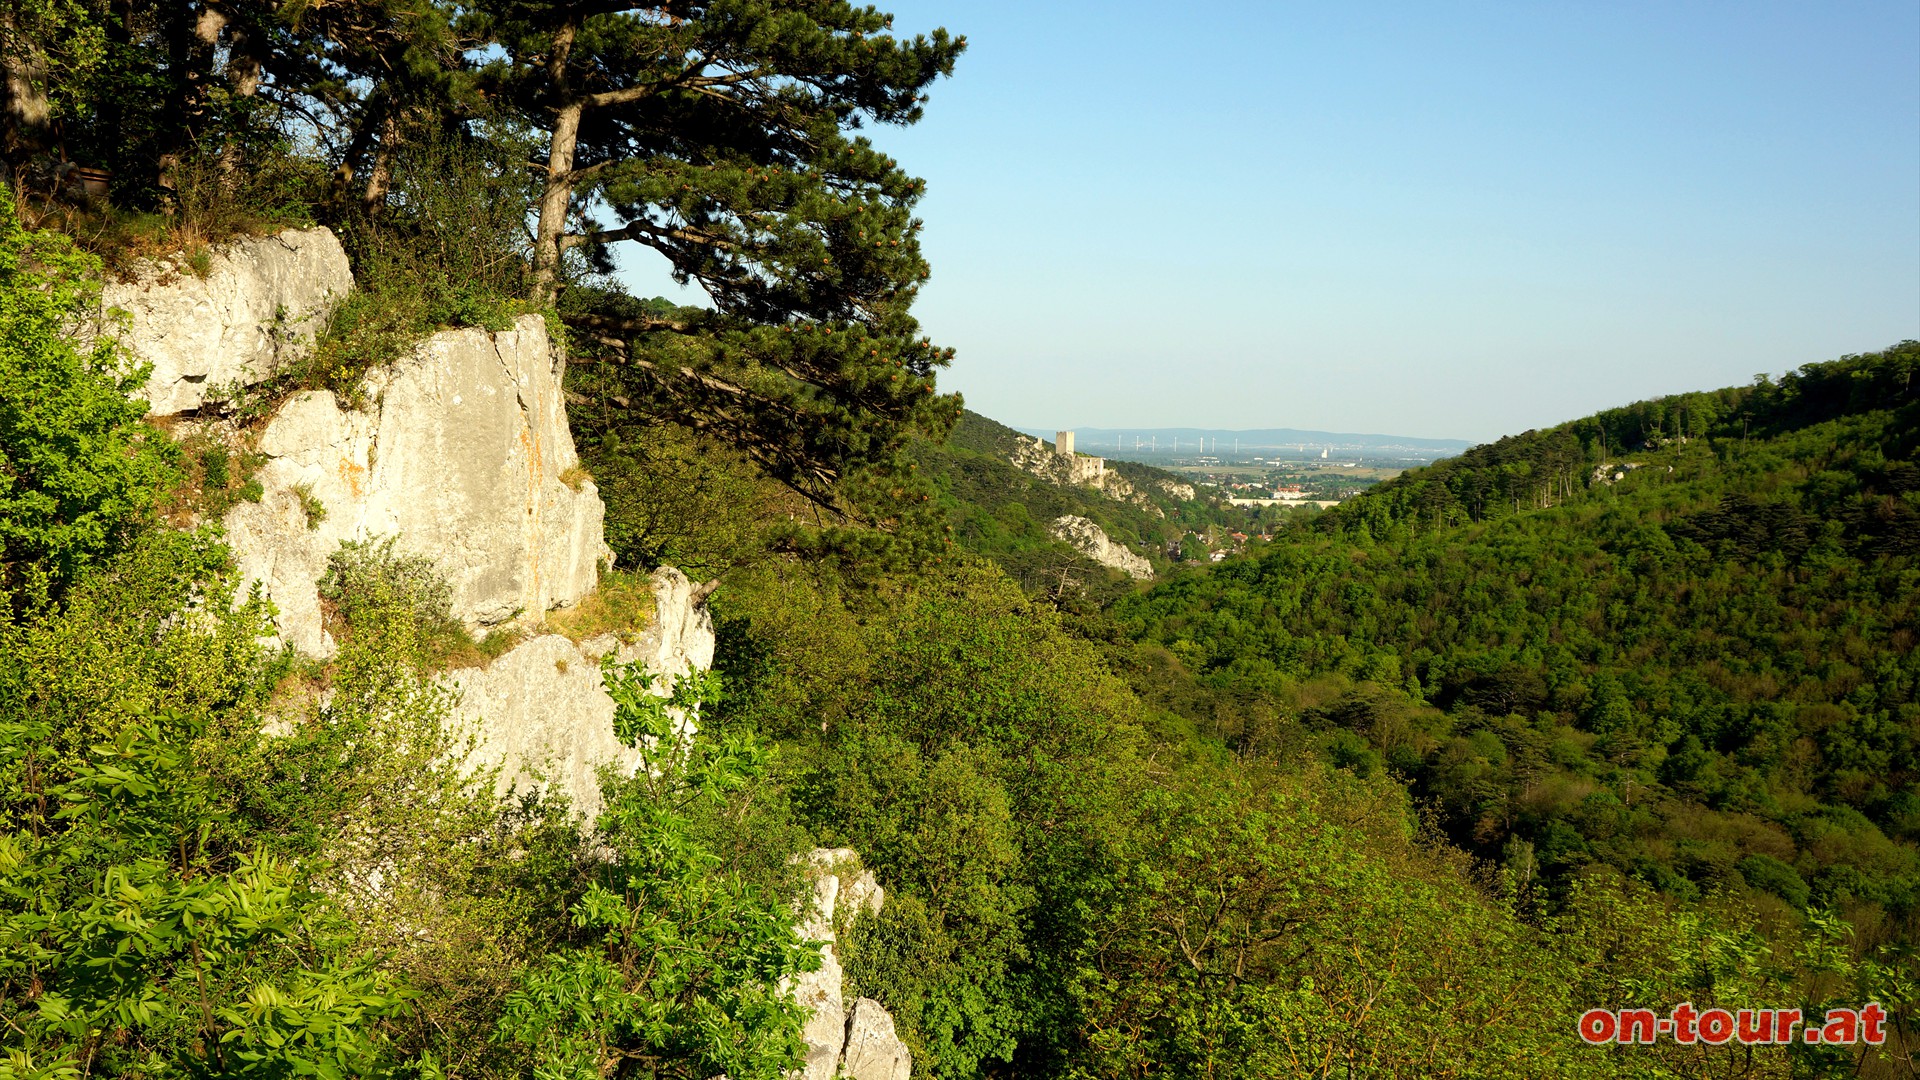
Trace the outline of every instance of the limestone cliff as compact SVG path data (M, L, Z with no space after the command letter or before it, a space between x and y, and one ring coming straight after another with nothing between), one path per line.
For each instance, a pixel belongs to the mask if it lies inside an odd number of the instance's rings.
M486 666L455 670L448 677L460 694L455 716L479 737L471 763L482 766L501 765L500 787L538 788L565 793L575 810L590 821L601 805L597 771L608 763L629 775L640 766L639 752L620 744L613 732L614 703L602 686L599 662L610 654L621 662L640 662L654 674L673 676L712 666L715 643L712 619L692 582L676 568L662 567L653 574L654 616L633 641L609 633L577 644L562 635L547 634L524 641ZM664 695L671 686L663 679L655 688ZM683 731L690 735L695 717L683 722Z
M704 592L671 566L652 574L653 612L646 626L577 642L542 630L545 613L589 596L613 556L603 537L604 505L580 466L566 421L562 362L538 316L526 316L509 331L450 330L431 335L400 362L369 372L351 403L317 390L288 396L250 445L261 456L259 501L238 503L224 518L227 539L244 585L258 584L277 609L277 633L301 654L324 659L335 651L322 616L318 583L342 542L391 538L398 552L427 556L450 584L454 613L475 633L517 619L532 635L489 664L446 674L457 695L453 718L476 736L473 764L500 766L501 784L558 789L589 820L600 804L597 773L605 765L632 773L640 757L613 738L613 702L602 687L599 661L609 655L670 677L711 666L716 642ZM212 383L260 383L310 342L316 323L352 285L337 241L322 229L242 242L219 251L204 279L175 266L149 266L109 290L109 302L132 316L120 336L137 355L155 364L150 394L156 416L194 412ZM883 894L850 850L809 855L817 887L800 933L823 944L826 966L790 987L810 1013L808 1080L844 1074L863 1080L908 1080L912 1060L877 1001L842 1002L834 917L860 907L878 910ZM691 736L697 717L688 716L681 729Z
M1181 501L1194 501L1197 497L1196 488L1191 484L1169 480L1158 480L1157 485L1162 492Z
M535 624L551 608L573 603L594 589L600 566L613 560L602 534L603 506L591 481L581 476L562 401L558 366L539 316L524 316L511 331L451 330L432 335L401 363L369 373L363 389L364 409L355 409L322 390L294 394L259 436L257 449L269 459L256 476L265 491L259 503L241 503L226 516L226 529L244 579L259 582L279 610L277 624L283 637L308 656L330 656L334 646L323 624L316 586L339 543L395 536L397 550L429 556L452 587L454 613L474 632L523 616Z
M1105 459L1083 454L1058 452L1055 447L1036 437L1019 435L1007 459L1016 467L1055 484L1090 488L1111 499L1134 504L1159 517L1164 517L1166 512L1147 495L1118 473L1108 469ZM1185 485L1170 486L1162 481L1161 487L1169 494L1178 495L1177 487L1186 487L1186 498L1192 498L1192 487Z
M1152 567L1147 559L1112 541L1099 525L1087 518L1074 515L1063 515L1054 521L1050 530L1055 537L1070 545L1097 563L1119 570L1137 579L1151 579L1154 575Z
M839 1075L859 1080L907 1080L912 1070L911 1052L897 1037L891 1015L875 1000L860 997L850 1007L843 998L843 975L838 934L862 911L877 915L884 904L884 891L851 849L813 849L803 862L814 883L809 909L796 928L803 939L820 942L821 968L794 979L793 994L811 1016L803 1032L808 1048L807 1064L795 1080L832 1080Z
M1008 456L1011 463L1029 473L1062 485L1091 487L1117 500L1127 500L1136 495L1135 489L1125 478L1108 471L1103 458L1073 453L1058 453L1052 445L1038 438L1021 435Z
M338 239L325 228L287 230L272 236L241 239L212 249L200 274L184 257L144 263L125 281L107 282L102 293L103 308L125 312L126 325L112 329L135 357L153 365L143 393L157 416L198 410L210 386L258 383L304 354L336 303L353 289L347 257Z

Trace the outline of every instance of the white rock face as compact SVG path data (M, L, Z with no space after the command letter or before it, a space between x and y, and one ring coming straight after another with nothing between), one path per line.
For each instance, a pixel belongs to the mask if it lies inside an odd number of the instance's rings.
M558 366L539 316L523 316L512 331L454 330L434 334L403 361L370 374L364 386L365 412L345 407L326 391L291 396L262 434L257 448L270 459L256 475L265 490L260 503L239 503L224 521L244 581L259 581L277 608L280 634L307 656L330 657L335 645L323 626L316 585L341 542L396 537L396 550L429 556L452 587L454 613L474 632L521 616L536 623L548 609L573 603L595 588L599 564L613 561L602 532L604 508L591 481L574 477L577 487L560 479L579 463L565 418Z
M911 1055L897 1037L892 1016L875 999L861 998L856 1001L847 1025L846 1044L842 1060L842 1073L854 1080L908 1080L911 1070Z
M1100 564L1122 571L1137 579L1150 579L1154 576L1151 564L1143 557L1112 541L1097 524L1087 518L1074 515L1063 515L1055 520L1051 527L1052 534Z
M635 643L624 643L609 634L577 644L560 635L543 635L523 642L483 668L458 669L447 676L460 695L454 717L479 735L470 763L479 766L502 765L499 788L558 790L590 821L602 806L597 771L608 762L629 776L640 766L640 753L620 744L613 733L614 704L602 686L599 661L609 653L622 662L640 661L655 674L673 676L711 667L716 642L711 617L687 576L673 567L662 567L652 575L656 614ZM671 692L671 681L662 678L653 687L662 697ZM697 717L685 717L681 734L691 737Z
M1038 438L1021 435L1015 449L1010 456L1011 463L1029 473L1062 485L1092 487L1117 500L1125 500L1135 494L1135 490L1129 482L1117 474L1108 472L1103 458L1073 453L1059 453L1053 446Z
M122 309L132 318L129 328L114 331L135 356L154 365L143 393L155 415L172 415L200 407L207 387L227 383L255 384L305 354L332 309L354 287L347 257L336 236L324 228L286 230L273 236L241 239L212 250L210 272L202 279L180 258L141 265L131 281L106 283L101 297L105 310Z
M809 1048L806 1067L794 1075L796 1080L831 1080L843 1074L866 1080L906 1080L911 1070L911 1053L896 1035L892 1018L876 1000L860 998L849 1011L843 999L843 971L838 954L836 914L842 922L861 909L877 915L884 903L884 891L853 849L815 849L803 858L815 887L809 908L795 929L803 939L821 942L821 969L798 976L790 988L796 1000L810 1012L803 1034Z

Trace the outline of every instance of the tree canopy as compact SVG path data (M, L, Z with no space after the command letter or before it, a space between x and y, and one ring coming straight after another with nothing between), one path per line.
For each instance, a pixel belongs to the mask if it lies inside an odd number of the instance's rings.
M61 2L29 5L0 29L11 68L5 146L21 198L38 212L80 222L73 232L102 231L78 166L106 171L112 207L130 213L158 209L204 243L245 215L313 218L343 228L362 273L458 277L457 292L477 279L559 312L569 325L583 390L637 412L725 435L780 480L824 501L836 480L865 466L891 467L911 433L941 434L960 408L933 380L953 355L924 336L909 310L930 270L920 251L914 207L926 188L861 132L870 125L908 125L920 120L932 83L951 72L965 42L943 31L896 37L889 14L840 1L672 3L408 0L198 0L101 5ZM621 245L655 251L680 283L697 283L713 306L664 312L611 286L615 248ZM505 221L532 224L524 240L498 227L465 232L467 251L449 252L442 241L462 217L494 222L503 199L525 200ZM442 186L485 194L487 204L449 211ZM473 272L506 261L523 264L524 273ZM406 258L389 256L424 231Z

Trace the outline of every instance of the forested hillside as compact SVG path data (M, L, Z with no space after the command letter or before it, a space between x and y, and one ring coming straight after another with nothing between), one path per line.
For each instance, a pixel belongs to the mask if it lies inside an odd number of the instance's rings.
M1098 489L1041 478L1012 464L1024 435L971 411L963 413L944 442L924 441L914 447L913 458L933 484L939 505L958 545L989 558L1030 591L1047 592L1063 600L1075 596L1096 606L1131 590L1124 576L1099 566L1054 536L1049 527L1059 517L1070 514L1090 519L1112 539L1145 556L1160 571L1169 566L1166 550L1192 531L1205 532L1209 526L1232 526L1242 515L1205 498L1181 498L1192 487L1175 474L1131 462L1107 461L1106 468L1129 484L1132 496L1118 496Z
M861 132L916 121L965 40L832 0L623 5L441 0L45 0L0 14L9 192L0 202L0 1078L315 1077L786 1080L810 1063L795 979L830 966L801 930L809 853L851 847L887 893L833 928L848 995L884 1005L919 1078L1911 1077L1920 976L1913 962L1915 867L1915 345L1809 368L1776 384L1650 403L1470 452L1289 529L1255 558L1174 568L1152 589L1104 575L1055 589L1048 515L1081 514L1149 552L1220 513L1118 463L1141 502L1051 484L1004 462L1007 434L936 385L951 357L909 314L927 276L913 210L926 187ZM459 618L439 553L480 546L436 520L418 537L348 536L316 559L314 653L295 649L239 564L274 450L263 433L300 408L349 429L388 408L397 363L430 369L457 336L492 370L511 340L548 382L553 442L500 438L578 511L587 593ZM128 323L100 311L103 282L204 283L237 237L271 245L293 224L328 240L354 281L289 364L194 390L192 408L154 416ZM1854 1007L1876 1000L1892 1012L1886 1046L1585 1045L1575 1025L1590 1007ZM582 799L478 757L462 688L546 642L509 704L552 703L568 678L600 695L561 725L567 746L618 746ZM619 652L666 622L648 573L664 566L713 651L664 682ZM697 310L628 294L611 274L613 245L641 245L714 301ZM404 441L367 439L313 466L406 477ZM283 490L284 525L308 540L345 512L304 483ZM523 533L545 505L516 489L488 500ZM281 343L299 336L271 306L252 330ZM531 380L487 384L518 418Z
M1730 892L1797 912L1827 907L1845 913L1864 942L1913 942L1920 891L1920 662L1914 644L1920 625L1920 389L1913 386L1920 346L1910 341L1883 352L1808 366L1773 383L1648 401L1495 443L1395 479L1321 517L1262 554L1121 602L1113 612L1135 637L1167 647L1210 689L1242 705L1243 722L1223 736L1258 753L1304 738L1356 773L1390 772L1435 807L1453 842L1557 893L1588 868L1603 863L1682 898Z

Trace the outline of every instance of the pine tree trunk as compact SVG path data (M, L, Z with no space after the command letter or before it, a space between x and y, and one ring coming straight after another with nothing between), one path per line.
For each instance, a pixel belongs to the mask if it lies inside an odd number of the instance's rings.
M572 177L582 105L575 103L561 109L557 115L550 147L548 172L541 198L534 253L535 299L551 302L556 292L560 246L565 230L573 185Z
M211 78L220 32L226 24L225 16L207 5L196 13L184 3L172 16L166 32L173 84L168 95L166 122L161 127L165 141L159 160L159 187L169 194L178 210L180 167L204 126L206 90Z
M384 208L387 195L391 186L392 156L399 139L399 121L396 109L388 108L383 111L380 121L380 134L369 171L367 184L363 196L363 207L369 215L374 215Z
M573 173L583 103L572 99L568 91L567 65L577 29L577 23L569 21L555 31L548 64L548 77L560 106L556 111L550 143L546 178L540 202L533 255L534 299L550 304L556 295L559 262L574 180Z
M227 80L235 99L249 100L257 96L264 62L254 49L259 37L243 24L234 24L230 30L230 49L227 67ZM229 131L221 153L222 186L229 196L238 191L247 150L235 131Z
M376 137L375 132L384 126L389 101L383 92L376 91L376 96L370 99L362 113L334 174L332 198L336 205L344 207L358 172L357 164L368 152Z
M45 63L24 39L17 22L17 17L10 5L3 17L6 38L21 43L21 47L0 52L0 92L4 97L0 111L0 135L7 161L16 171L22 169L33 156L44 148L51 117L50 102L45 90Z

